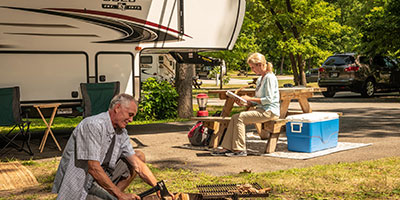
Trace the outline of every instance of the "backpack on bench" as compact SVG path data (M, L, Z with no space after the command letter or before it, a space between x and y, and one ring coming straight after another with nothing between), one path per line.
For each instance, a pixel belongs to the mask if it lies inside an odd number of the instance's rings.
M196 146L208 146L210 141L213 130L207 128L202 125L204 124L200 121L198 121L191 129L188 134L188 138L191 145Z
M200 121L198 121L191 129L188 134L188 138L192 146L208 146L210 142L212 134L214 133L214 130L204 127L202 122ZM220 116L222 112L221 111L217 111L216 113L211 116Z

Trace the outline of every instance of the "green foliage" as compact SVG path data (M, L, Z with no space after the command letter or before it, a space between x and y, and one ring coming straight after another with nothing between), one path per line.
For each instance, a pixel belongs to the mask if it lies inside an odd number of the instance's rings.
M166 81L160 81L154 78L150 78L142 83L142 94L141 101L139 104L138 112L134 119L137 120L148 120L171 119L177 117L177 102L178 94L174 87L170 83Z
M224 59L229 70L250 70L245 62L248 55L253 52L260 52L266 55L268 61L272 62L278 69L283 57L285 72L293 73L289 65L293 65L289 60L289 54L299 55L300 60L296 60L297 63L305 61L307 66L313 67L320 66L327 57L335 53L351 52L369 54L384 54L399 57L400 51L400 9L400 0L378 0L374 1L352 0L291 0L287 1L275 0L247 0L246 5L246 13L240 34L232 51L223 51L206 54L211 56ZM289 3L293 12L289 12L287 3ZM294 30L298 31L296 35Z
M400 0L381 0L377 1L373 1L368 3L364 5L364 18L361 23L362 41L362 45L361 47L364 53L371 55L376 55L381 54L386 55L399 56L400 52L400 39L398 36L400 32Z
M342 45L337 45L333 41L353 30L347 29L335 20L340 12L333 5L321 0L304 0L288 1L272 0L268 1L262 0L248 0L246 7L246 13L240 34L233 50L229 52L225 51L215 53L211 56L222 58L226 61L229 70L238 70L240 69L249 70L245 62L248 55L253 52L259 52L265 55L268 61L274 64L275 69L279 68L283 60L285 66L289 65L289 54L295 55L297 60L294 66L297 67L297 63L309 62L307 65L312 67L319 66L329 56L334 52L342 51ZM293 12L289 12L287 8L287 2L289 2ZM292 71L290 68L286 67L285 71Z
M208 78L216 78L218 74L222 73L219 71L221 71L220 68L222 67L218 66L217 66L215 67L211 70L209 76L208 74ZM228 75L224 75L223 77L223 81L222 79L224 85L228 84L230 80L230 77Z

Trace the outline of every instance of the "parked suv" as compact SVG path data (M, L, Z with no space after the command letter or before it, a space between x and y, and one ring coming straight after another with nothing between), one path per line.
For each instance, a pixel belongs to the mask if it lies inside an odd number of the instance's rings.
M333 97L337 91L350 91L360 93L364 97L369 97L373 96L375 92L392 91L399 91L400 85L400 67L396 61L387 57L377 56L373 58L357 55L353 53L348 53L344 54L336 54L327 58L327 59L319 69L320 74L318 84L321 87L326 87L327 91L322 93L326 97Z
M316 82L318 81L319 75L319 68L313 68L311 69L306 71L306 79L307 83Z

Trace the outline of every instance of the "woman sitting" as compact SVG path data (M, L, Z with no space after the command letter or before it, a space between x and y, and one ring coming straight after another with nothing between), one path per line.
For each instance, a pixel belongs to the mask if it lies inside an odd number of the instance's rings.
M274 120L279 118L280 113L278 81L273 72L273 67L271 63L267 63L265 57L259 53L253 53L248 57L247 62L251 68L251 70L260 76L256 82L256 89L254 97L246 96L241 97L247 101L247 105L243 105L240 101L234 101L241 106L256 106L255 110L244 111L240 113L233 115L230 121L221 145L223 149L212 153L212 155L219 156L219 155L230 156L247 156L245 138L246 140L245 124L256 123L262 123L270 120Z

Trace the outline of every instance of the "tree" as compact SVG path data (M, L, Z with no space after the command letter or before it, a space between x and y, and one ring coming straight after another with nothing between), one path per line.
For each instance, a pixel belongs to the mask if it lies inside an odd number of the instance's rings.
M193 116L192 95L192 83L194 71L194 65L192 64L180 64L177 64L175 82L176 89L179 95L178 100L178 117L183 118L189 118Z
M284 53L289 56L294 77L295 85L306 85L304 66L307 59L325 57L331 53L323 44L328 42L331 38L340 33L342 26L334 20L338 13L337 13L334 7L322 0L298 0L294 1L288 0L283 1L277 0L268 0L264 1L258 0L250 0L260 7L258 14L264 23L265 28L261 30L261 34L266 35L272 35L276 42L279 51Z
M381 0L379 1L374 1L370 2L364 6L364 18L361 25L362 39L362 49L364 53L371 55L376 55L380 54L385 55L399 56L400 52L400 40L399 36L400 32L400 0Z
M288 56L296 85L306 85L304 69L307 61L314 65L319 64L328 56L331 55L334 46L331 40L336 40L342 34L343 28L335 19L340 12L332 5L322 0L249 0L247 3L246 14L239 38L232 52L223 51L214 54L214 56L227 60L229 69L233 69L238 66L246 66L245 62L249 53L258 51L266 55L268 61L272 62L276 66L280 66L281 62L285 61L284 57Z

